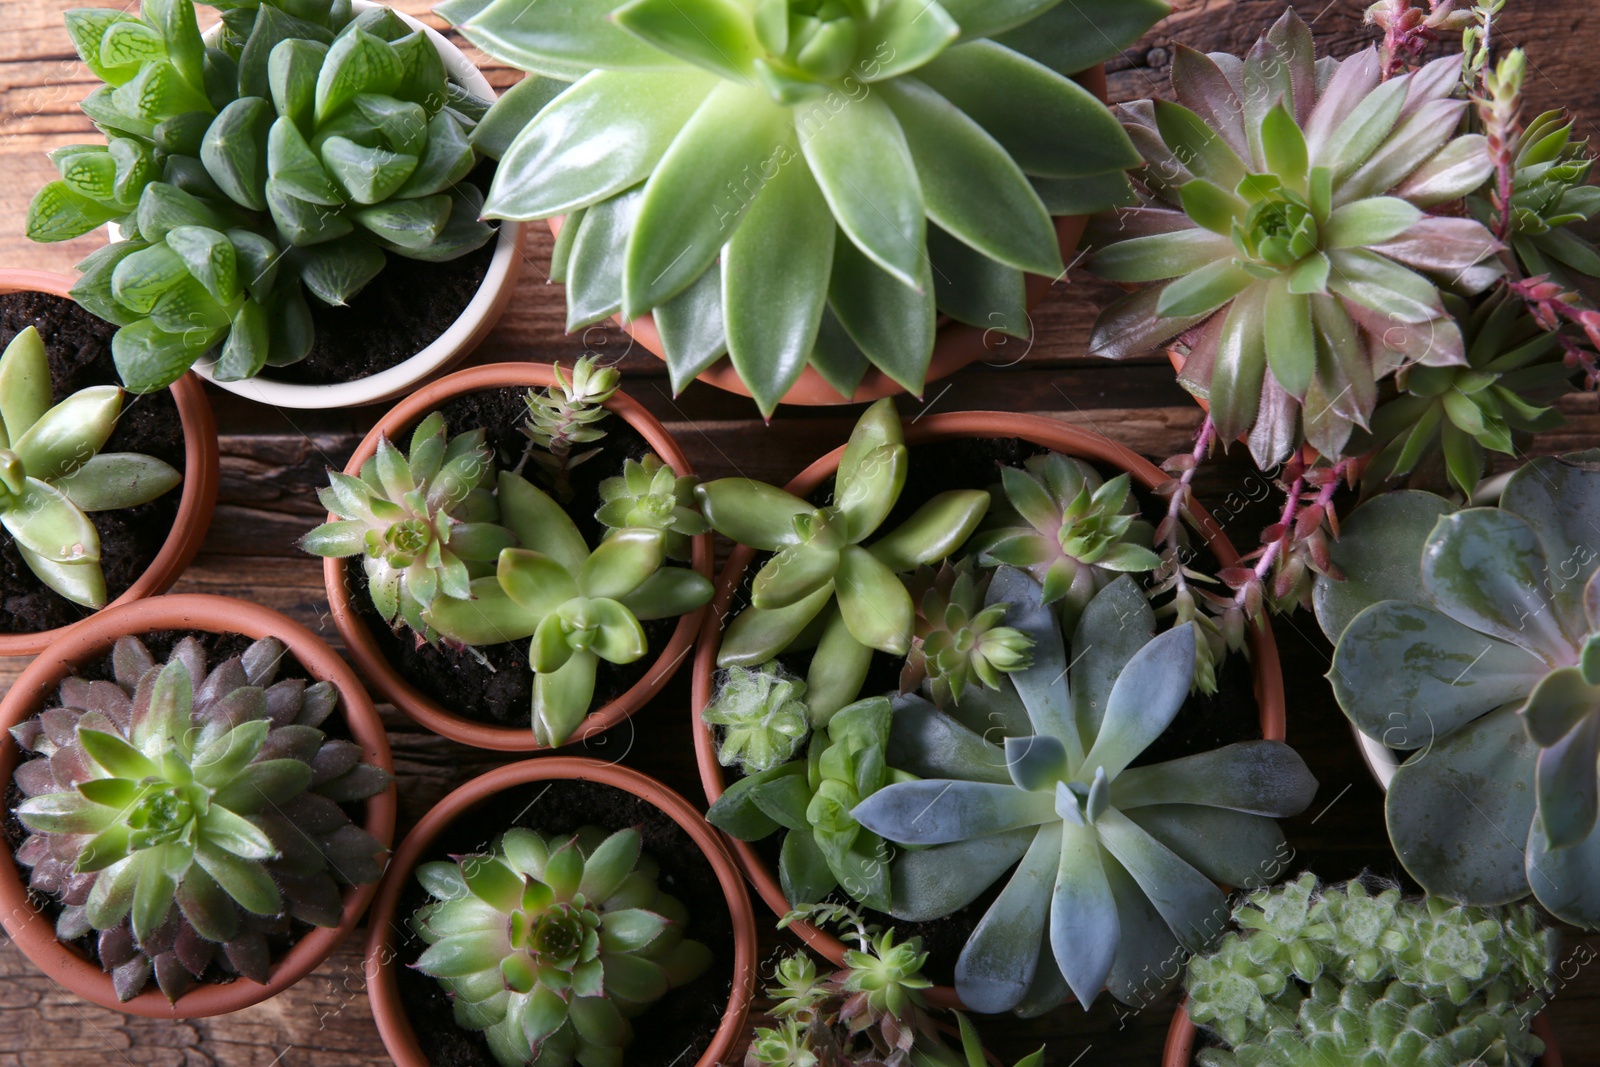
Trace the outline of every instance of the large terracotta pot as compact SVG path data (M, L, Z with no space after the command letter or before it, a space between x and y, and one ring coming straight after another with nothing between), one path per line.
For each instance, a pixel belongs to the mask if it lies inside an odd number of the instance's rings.
M720 835L679 795L653 779L625 767L584 758L552 757L511 764L479 776L451 793L429 811L400 845L384 878L368 921L370 932L367 948L366 981L373 1014L387 1051L398 1067L429 1067L401 1001L395 970L410 961L400 959L394 937L406 920L395 911L415 867L443 831L507 789L535 782L583 781L603 784L633 795L665 813L696 843L714 870L731 917L735 945L730 997L714 1038L693 1067L713 1067L726 1061L742 1037L757 974L757 933L753 912L738 870L725 852ZM648 1044L649 1033L640 1031L636 1039ZM503 828L490 826L486 837Z
M367 693L339 656L308 629L280 614L253 603L210 595L174 595L143 600L111 608L70 628L25 670L0 703L0 779L8 782L22 754L8 730L43 709L71 670L107 656L118 637L167 630L238 634L252 638L277 637L313 679L332 682L340 694L339 709L366 762L393 771L387 736ZM153 985L128 1002L118 1001L110 977L96 964L55 940L53 922L35 908L7 845L0 839L0 923L29 959L58 983L97 1005L142 1016L170 1019L207 1017L240 1010L276 996L321 964L354 929L377 889L376 883L345 888L340 926L312 929L272 964L268 983L260 984L241 978L223 984L198 985L171 1003ZM393 785L385 792L366 801L363 827L386 847L392 842L397 802Z
M929 416L905 427L908 445L973 438L1018 439L1108 468L1129 473L1136 485L1150 491L1170 478L1133 451L1104 437L1044 416L997 412L966 412ZM712 699L722 626L756 551L740 545L731 555L717 582L717 591L700 640L693 669L692 729L701 780L709 802L716 802L726 787L725 771L717 761L714 732L701 721L700 713ZM1277 647L1271 630L1252 626L1248 638L1263 737L1283 741L1285 734L1285 697ZM746 841L729 840L735 856L760 896L780 916L790 911L776 874ZM842 446L812 464L786 486L788 491L804 499L835 474L844 450ZM1206 545L1222 567L1235 565L1240 557L1214 519L1198 506L1192 509L1195 527L1206 536ZM794 923L790 927L813 948L837 964L843 960L845 946L836 937L809 923ZM930 999L945 1007L961 1006L953 988L938 987Z
M425 728L464 744L506 752L529 752L543 749L530 727L503 727L477 722L450 711L409 683L388 661L375 642L372 632L352 601L346 569L353 561L327 558L324 562L325 584L335 622L350 655L378 692ZM506 388L548 387L555 384L554 372L544 364L505 363L477 367L454 373L420 389L390 411L362 440L345 471L353 477L375 452L381 434L397 438L451 398L465 393ZM617 725L647 703L672 677L686 658L706 609L683 616L648 672L622 696L590 713L572 736L579 741ZM640 434L658 456L681 476L692 474L688 461L672 436L640 403L620 391L603 405ZM693 538L691 567L710 579L713 559L710 534Z
M170 387L185 434L185 468L178 511L166 541L143 575L107 607L113 607L159 595L172 586L195 557L211 523L219 485L219 457L214 419L201 382L190 373ZM29 291L45 293L69 299L74 280L64 275L34 270L0 269L0 294ZM68 629L64 627L36 633L0 634L0 656L35 655L48 647Z
M1015 361L1006 347L1017 343L998 331L946 320L940 327L926 380L928 384L948 376L996 351L1010 363ZM785 395L780 403L803 406L823 406L868 402L905 392L897 382L876 368L871 366L852 397L845 397L828 384L814 368L808 367ZM664 350L653 317L648 315L627 323L619 315L614 318L633 339L655 356L664 357ZM1064 262L1070 263L1088 222L1089 216L1062 216L1055 219L1056 231ZM696 379L741 396L751 395L726 356ZM1105 103L1108 98L1107 74L1102 64L1077 74L1073 78ZM1028 274L1026 285L1028 310L1038 306L1058 278ZM552 233L558 235L564 220L560 216L547 221Z
M1189 1017L1185 1006L1180 1005L1174 1014L1166 1040L1162 1061L1163 1067L1192 1067L1192 1060L1198 1029ZM1536 1067L1562 1067L1563 1063L1559 1050L1556 1046L1554 1032L1546 1016L1540 1015L1533 1020L1532 1029L1545 1042L1546 1050L1536 1062Z

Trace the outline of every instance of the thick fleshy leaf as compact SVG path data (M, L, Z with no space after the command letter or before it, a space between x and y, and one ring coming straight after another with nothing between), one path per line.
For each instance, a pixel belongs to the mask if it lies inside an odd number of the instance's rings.
M1062 845L1050 909L1050 941L1056 963L1079 1003L1087 1009L1097 997L1112 968L1121 938L1117 907L1101 860L1101 848L1093 827L1062 824Z
M849 337L869 361L907 391L920 395L923 390L935 341L937 311L931 264L924 253L913 266L919 276L918 286L908 288L897 277L879 268L850 240L836 239L829 297L832 312Z
M1282 742L1265 740L1244 742L1158 764L1131 768L1123 772L1111 785L1111 802L1121 811L1149 805L1181 804L1224 808L1259 816L1288 817L1304 811L1315 795L1318 784L1299 755Z
M1600 882L1593 875L1600 866L1600 832L1593 830L1579 842L1565 849L1553 849L1539 820L1535 819L1529 834L1525 869L1527 884L1531 886L1540 904L1560 920L1587 928L1593 928L1600 920Z
M895 699L892 727L887 754L889 765L924 778L945 778L959 775L967 780L1004 784L1010 780L1005 750L996 744L916 695L902 695Z
M897 918L911 922L935 921L956 913L970 904L1019 861L1039 832L1032 828L1023 828L1003 833L926 849L902 851L892 865L891 889L893 896L892 914Z
M542 745L556 747L566 742L586 717L593 698L598 657L593 652L576 651L561 669L551 674L536 675L533 698L533 722L535 735Z
M1222 259L1231 259L1235 253L1232 241L1227 237L1197 227L1173 232L1139 237L1114 243L1096 252L1093 261L1093 270L1099 277L1118 282L1151 282L1182 276Z
M258 915L274 915L280 913L281 899L278 888L262 866L253 860L243 859L203 841L195 849L195 860L244 909Z
M800 536L794 526L794 519L815 510L808 503L782 490L751 479L730 478L701 483L694 493L703 513L713 529L737 543L766 551L774 551L799 542Z
M1101 728L1083 763L1086 768L1103 768L1108 777L1115 778L1168 727L1186 699L1193 677L1196 635L1192 624L1185 624L1152 639L1135 654L1117 680L1109 696Z
M934 564L944 560L966 542L988 511L991 501L988 493L980 490L951 490L933 497L901 525L875 542L870 548L872 554L894 573L906 573L921 565Z
M424 621L444 636L470 646L485 646L531 637L543 616L528 611L509 596L494 577L475 580L471 585L472 599L464 600L448 597L438 597L421 613Z
M1053 794L1027 792L1010 785L936 779L892 784L864 799L852 812L857 822L890 841L910 845L939 845L980 837L1056 820Z
M1225 886L1245 887L1275 880L1282 873L1288 857L1284 834L1274 819L1223 808L1181 804L1144 806L1126 813L1131 821L1211 880Z
M872 56L857 63L856 72L866 83L886 82L919 69L941 53L962 34L962 28L941 3L929 4L919 0L884 0L862 28L858 54Z
M1003 357L1006 353L1004 334L1027 342L1032 338L1033 328L1027 312L1026 279L1022 272L991 259L935 226L929 228L928 239L937 308L953 319L985 330ZM854 390L840 389L842 396Z
M1594 831L1600 807L1600 782L1597 778L1597 762L1600 758L1600 715L1595 714L1591 703L1591 712L1578 727L1554 744L1539 751L1536 768L1536 784L1539 796L1538 822L1548 848L1552 850L1568 849L1580 844ZM1591 701L1596 694L1590 689Z
M10 441L22 437L52 406L51 380L47 356L41 337L36 327L28 326L16 334L0 357L0 447L10 448Z
M687 8L675 0L632 0L612 12L610 18L618 26L665 53L702 67L723 78L748 83L753 77L755 59L765 52L756 35L748 10L736 0L699 0Z
M1450 502L1429 492L1399 491L1380 495L1362 506L1343 522L1339 539L1330 546L1330 556L1345 580L1318 579L1314 595L1315 612L1325 635L1336 644L1355 614L1382 600L1398 600L1425 605L1428 597L1421 580L1421 553L1440 516L1455 510Z
M1025 54L1063 74L1075 73L1112 58L1136 41L1171 10L1163 0L1117 0L1111 3L1058 3L1032 6L1041 10L1029 20L998 34L986 34L1000 43ZM988 8L981 0L964 0L944 5L966 29L967 21L962 12L963 8ZM1006 10L1016 5L997 5ZM993 15L978 15L991 20Z
M1222 933L1216 917L1227 913L1227 899L1212 882L1120 812L1113 808L1103 814L1096 825L1102 844L1122 864L1155 906L1182 944L1192 952L1202 951Z
M523 547L541 552L555 560L570 572L577 572L589 557L589 550L582 536L564 510L548 495L523 478L510 472L502 471L498 477L498 496L503 524L517 536Z
M1064 745L1073 763L1080 761L1084 750L1084 741L1077 732L1070 702L1068 682L1069 664L1059 624L1053 610L1043 603L1041 586L1028 573L1009 567L1001 567L991 581L986 600L987 604L1010 604L1004 623L1033 639L1033 661L1030 668L1010 674L1009 679L1024 705L1034 733L1055 738Z
M765 611L753 607L741 612L726 629L718 654L718 667L759 666L790 646L833 599L834 588L829 585L790 607Z
M20 458L29 477L43 481L55 479L70 471L102 447L115 427L122 407L122 391L114 386L93 386L74 393L36 418L29 427L11 442L11 450Z
M902 655L908 650L913 633L914 611L910 595L894 573L869 552L856 546L848 546L841 554L835 585L841 614L852 635L863 644L896 655Z
M981 920L962 951L956 966L956 988L968 1009L983 1013L998 1013L1010 1010L1020 1002L1032 983L1039 956L1038 945L1045 940L1051 898L1061 858L1062 831L1057 825L1040 828L1015 873Z
M1600 564L1600 557L1591 548L1595 522L1600 522L1600 474L1583 466L1547 456L1530 460L1509 481L1501 497L1501 506L1523 518L1539 535L1553 587L1549 592L1568 633L1585 632L1590 626L1582 606L1585 587Z
M709 269L687 289L671 300L657 307L653 314L660 335L674 395L681 393L696 377L707 370L727 353L727 339L723 316L723 291L721 270Z
M1156 618L1148 600L1134 579L1125 575L1111 582L1090 601L1079 620L1072 639L1073 648L1094 648L1094 654L1076 656L1070 663L1070 698L1080 738L1098 737L1113 687L1134 656L1149 640L1156 627Z
M806 704L809 719L815 727L825 726L836 712L856 701L866 680L875 650L859 641L851 632L842 614L835 608L823 615L822 627L815 654L807 674Z
M1255 421L1259 410L1267 361L1265 347L1266 291L1258 285L1242 292L1227 311L1216 352L1210 387L1211 415L1223 440L1231 440L1247 432ZM1225 291L1240 279L1234 279L1217 291ZM1240 275L1245 274L1230 265L1228 269ZM1183 285L1186 279L1175 283L1173 288Z

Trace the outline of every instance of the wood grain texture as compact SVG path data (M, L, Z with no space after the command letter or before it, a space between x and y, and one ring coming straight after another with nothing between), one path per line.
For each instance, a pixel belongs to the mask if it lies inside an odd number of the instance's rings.
M177 1023L134 1019L79 1002L51 984L8 943L0 943L0 1067L83 1067L126 1064L321 1067L387 1064L363 992L358 943L349 943L308 979L273 1001L221 1019ZM211 390L223 436L222 498L205 550L175 590L239 596L274 607L338 643L328 615L319 563L296 553L292 542L321 517L314 493L328 466L340 467L379 411L300 413L257 407ZM902 402L903 416L957 409L1038 411L1109 435L1157 459L1186 446L1200 417L1162 365L1108 365L1083 358L1088 330L1105 289L1074 271L1035 313L1035 340ZM587 349L620 356L629 390L669 426L703 475L743 474L781 483L847 435L856 410L786 410L768 427L755 420L748 402L697 384L673 398L658 360L635 350L614 327L566 337L562 289L545 282L550 240L536 229L519 291L504 321L472 361L569 359ZM54 174L43 153L95 135L75 105L93 87L61 27L61 11L83 0L0 0L0 263L65 270L101 241L97 235L56 246L32 246L21 234L32 191ZM1323 680L1330 652L1311 619L1302 616L1277 624L1290 696L1289 741L1307 757L1323 786L1313 809L1287 827L1300 861L1327 878L1399 873L1383 829L1382 803ZM1134 1011L1103 1001L1087 1014L1071 1006L1033 1023L985 1020L985 1038L1007 1064L1047 1042L1046 1067L1154 1067L1169 1018L1171 1000ZM1536 107L1571 106L1589 133L1600 116L1600 70L1589 0L1516 0L1500 32L1532 50L1531 94ZM1175 41L1207 50L1241 51L1282 7L1278 0L1177 0L1173 14L1111 65L1112 96L1119 101L1164 92ZM682 676L633 720L576 748L597 758L624 761L695 799L699 794L688 741L689 687ZM500 762L420 730L392 708L384 707L401 788L401 832L449 790ZM1562 985L1550 1008L1568 1063L1583 1067L1600 1061L1600 976L1593 963L1600 937L1573 937L1563 945ZM1265 482L1236 450L1204 472L1199 491L1238 539L1262 526ZM1364 45L1363 0L1295 0L1325 49L1343 54ZM1600 444L1600 403L1585 395L1564 402L1569 425L1538 440L1535 451L1547 453ZM0 692L10 685L26 661L0 659ZM492 83L503 89L518 74L483 62ZM769 960L789 942L769 931L762 949ZM402 0L400 9L426 18L426 0Z

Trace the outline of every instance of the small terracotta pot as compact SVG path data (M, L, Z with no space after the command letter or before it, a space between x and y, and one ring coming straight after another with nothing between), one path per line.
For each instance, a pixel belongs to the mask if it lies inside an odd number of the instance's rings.
M928 416L905 428L907 445L966 439L1016 439L1130 474L1135 484L1149 491L1171 479L1155 466L1126 447L1104 437L1044 416L999 412L966 412ZM716 757L715 733L699 718L714 693L722 626L756 551L743 545L734 550L717 581L717 591L699 643L693 669L692 731L701 780L709 802L714 803L727 787L724 772ZM1252 626L1248 636L1263 737L1282 741L1285 735L1285 697L1277 647L1271 630ZM780 916L790 910L776 875L747 842L729 839L735 857L763 900ZM1197 505L1192 509L1193 527L1206 536L1206 545L1223 568L1237 564L1239 555L1214 519ZM835 474L844 451L842 446L814 463L787 485L788 491L804 499ZM836 937L810 923L794 923L790 927L819 953L840 965L846 948ZM939 987L931 991L931 1001L945 1007L961 1007L953 987Z
M1163 1067L1192 1067L1192 1060L1198 1029L1189 1017L1185 1005L1180 1005L1174 1014L1165 1043L1162 1062ZM1540 1014L1532 1021L1532 1030L1545 1042L1546 1050L1535 1063L1535 1067L1562 1067L1562 1058L1556 1045L1554 1032L1546 1016Z
M927 384L946 377L995 352L1005 353L1007 344L1014 342L998 331L945 320L939 329L926 380ZM845 398L812 367L807 367L780 403L801 406L826 406L868 402L906 392L903 387L876 367L870 367L853 396ZM626 323L619 314L613 318L629 335L653 355L664 358L664 349L655 322L650 314ZM1088 224L1089 216L1061 216L1054 219L1063 262L1070 262ZM718 388L747 397L752 395L726 356L696 378ZM1072 77L1104 103L1108 100L1107 74L1102 64ZM1058 278L1029 274L1026 279L1026 306L1031 311L1040 304ZM564 219L558 216L547 221L552 233L558 236Z
M533 782L582 781L603 784L633 795L665 813L696 843L715 872L731 916L734 938L734 965L730 998L715 1036L693 1067L714 1067L725 1060L743 1036L757 971L757 932L753 912L740 874L725 851L719 835L684 798L653 779L622 766L585 758L553 757L510 764L480 776L453 791L429 811L401 843L382 882L368 921L366 983L374 1018L387 1051L398 1067L429 1067L401 1001L395 970L408 962L399 959L394 935L406 920L395 911L416 866L442 831L503 791ZM486 837L503 828L491 827ZM648 1042L647 1033L637 1037Z
M8 782L22 755L9 730L46 707L63 679L77 667L105 658L119 637L168 630L239 634L252 638L277 637L314 680L332 682L339 692L341 713L366 762L393 771L386 733L364 688L337 654L308 629L280 614L253 603L210 595L174 595L143 600L111 608L70 628L25 670L0 703L0 780ZM147 1017L169 1019L209 1017L239 1010L276 996L321 964L354 929L377 889L376 883L345 888L341 924L335 928L314 928L273 963L267 984L242 979L197 986L170 1003L153 985L128 1002L118 1001L109 974L55 939L53 922L37 910L15 864L10 848L0 839L0 923L29 959L60 985L102 1007ZM364 828L386 847L392 842L397 804L394 786L365 802Z
M377 645L367 623L355 607L347 581L348 559L324 560L325 585L336 625L353 660L380 694L421 725L438 734L467 745L506 752L531 752L543 749L530 727L497 727L457 715L417 689L392 666ZM505 363L476 367L451 374L418 390L388 413L364 438L347 466L346 473L358 477L362 465L376 452L379 437L386 434L396 439L451 398L466 393L507 388L549 387L555 384L555 376L547 364ZM628 718L660 691L684 662L705 615L705 607L682 617L649 671L626 693L588 715L571 738L576 741L601 733ZM693 473L677 442L642 405L619 390L604 406L629 424L680 477ZM713 558L710 534L693 538L691 566L710 580Z
M216 503L219 480L219 456L215 423L201 381L190 373L170 387L183 428L185 443L185 468L178 511L167 539L143 575L107 607L115 607L159 595L172 586L195 557L208 530ZM46 293L68 299L75 280L59 273L20 269L0 269L0 294L29 291ZM70 627L34 633L0 634L0 656L34 655L45 650Z

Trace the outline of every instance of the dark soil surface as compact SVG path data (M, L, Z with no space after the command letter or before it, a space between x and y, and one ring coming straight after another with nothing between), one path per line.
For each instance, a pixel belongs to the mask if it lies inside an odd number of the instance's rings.
M484 246L454 260L434 264L389 253L385 269L344 307L329 306L307 294L315 329L315 340L311 353L301 362L284 367L266 367L262 379L298 385L323 385L356 381L390 369L424 350L456 321L482 285L498 242L492 237ZM493 174L493 162L488 160L465 180L486 191Z
M371 604L364 570L358 557L346 565L353 601L385 657L410 684L448 710L467 719L498 726L530 726L534 674L528 664L528 642L518 641L470 650L420 643L409 629L392 630ZM526 411L526 388L506 388L455 396L441 408L452 435L483 427L501 468L515 468L529 442L520 430ZM608 434L598 445L603 451L571 471L572 498L564 506L590 546L597 544L605 528L593 516L599 505L599 484L621 472L625 458L638 460L651 451L645 439L619 416L612 415L599 424ZM651 667L678 624L676 617L643 623L650 651L636 663L620 666L601 661L592 708L597 709L627 692ZM538 468L530 462L523 472L547 491L551 487L538 481ZM409 426L396 443L403 449L409 448Z
M58 403L84 387L119 383L109 346L116 327L95 317L70 300L43 293L24 292L0 295L0 351L23 329L34 325L44 341L51 369L53 400ZM182 495L181 484L159 499L134 508L91 514L90 518L99 533L108 600L115 600L145 573L170 535ZM75 623L94 611L65 599L49 588L29 569L9 535L0 532L0 633L36 633ZM127 395L118 425L102 451L143 453L161 459L181 471L185 469L184 431L169 390L142 396Z
M571 832L590 824L612 831L636 826L642 835L643 852L659 862L661 889L684 903L691 914L684 936L708 945L715 961L696 981L673 991L631 1021L639 1038L626 1050L627 1067L664 1067L695 1062L712 1041L730 994L734 963L732 920L714 870L691 838L663 812L624 791L596 783L563 781L525 785L497 795L449 827L419 862L428 862L487 851L505 830L520 825L546 834ZM426 947L407 925L409 916L430 899L413 876L408 878L396 911L393 949L400 997L426 1059L434 1067L496 1067L483 1036L455 1026L448 997L435 981L409 967Z

